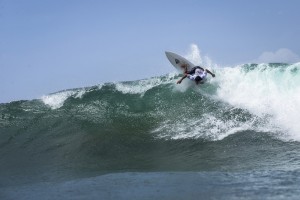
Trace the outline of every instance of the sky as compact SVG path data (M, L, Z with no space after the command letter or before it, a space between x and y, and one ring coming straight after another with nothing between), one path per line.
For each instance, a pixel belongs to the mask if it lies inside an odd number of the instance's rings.
M300 61L300 25L300 0L192 0L44 0L0 0L0 103L5 103L13 101L39 98L43 95L67 89L96 85L102 83L137 80L166 74L175 70L166 58L164 51L170 51L182 55L186 55L191 45L196 45L203 55L207 56L220 66L234 66L238 64L253 62L287 62L292 63Z

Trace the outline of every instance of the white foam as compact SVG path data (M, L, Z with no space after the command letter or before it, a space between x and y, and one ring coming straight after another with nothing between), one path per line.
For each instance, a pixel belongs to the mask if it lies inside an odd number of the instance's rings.
M53 109L57 109L63 106L65 101L70 97L72 96L75 98L82 98L83 94L87 91L84 89L80 89L78 90L74 90L64 91L52 94L42 96L41 99L44 103L45 104L49 106Z
M221 140L226 137L237 132L249 130L253 130L262 132L266 132L270 131L275 132L279 131L275 127L268 123L264 123L263 127L259 122L261 118L254 117L247 121L240 121L236 119L223 119L219 117L212 114L206 114L199 118L184 118L179 121L168 120L160 124L160 125L157 129L153 130L153 133L158 135L159 138L173 139L184 139L201 138L211 140Z
M61 107L62 106L63 106L65 100L69 97L75 93L71 91L67 91L69 92L63 92L47 95L42 96L41 98L44 103L49 106L53 109L56 109Z
M300 140L300 125L299 121L300 117L300 72L293 72L293 70L299 70L300 66L299 64L292 65L287 67L271 67L266 64L261 64L255 69L247 72L240 66L232 68L222 68L219 72L223 76L219 76L217 80L219 88L217 90L217 96L222 100L236 107L246 109L252 113L259 116L271 116L271 120L274 125L281 127L283 132L288 132L290 139Z

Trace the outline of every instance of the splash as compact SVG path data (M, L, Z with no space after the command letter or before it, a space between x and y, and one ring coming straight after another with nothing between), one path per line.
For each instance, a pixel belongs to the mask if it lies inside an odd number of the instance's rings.
M186 58L196 65L204 66L206 68L214 68L218 67L218 65L212 61L212 59L207 55L202 55L200 50L198 46L195 44L191 44L189 48L189 50L186 56L184 57Z
M282 128L283 132L288 133L288 138L293 139L300 140L300 124L298 123L300 116L300 76L299 71L300 67L300 63L290 65L278 64L262 64L255 66L246 65L229 68L225 68L219 69L218 74L223 74L217 77L217 83L218 87L217 94L218 98L236 107L245 109L258 116L263 117L270 117L272 124Z

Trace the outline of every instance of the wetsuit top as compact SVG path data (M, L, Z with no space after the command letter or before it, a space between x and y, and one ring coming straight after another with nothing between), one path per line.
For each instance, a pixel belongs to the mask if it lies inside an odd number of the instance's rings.
M207 74L206 70L202 70L201 68L197 67L194 69L193 69L189 72L188 73L187 77L191 80L196 80L194 79L198 76L202 79L200 80L204 80L206 78Z

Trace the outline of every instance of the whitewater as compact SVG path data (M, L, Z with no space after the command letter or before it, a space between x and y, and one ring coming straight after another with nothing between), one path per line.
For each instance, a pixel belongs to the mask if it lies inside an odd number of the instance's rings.
M197 86L188 80L179 85L175 82L182 76L175 71L168 74L141 80L100 84L95 86L65 90L43 96L39 99L18 101L0 104L0 199L7 199L146 199L231 199L299 199L300 171L300 113L300 63L289 64L278 63L245 64L229 67L215 66L208 57L201 57L198 49L194 48L186 57L194 63L208 66L216 75L215 79L210 77L205 84Z

